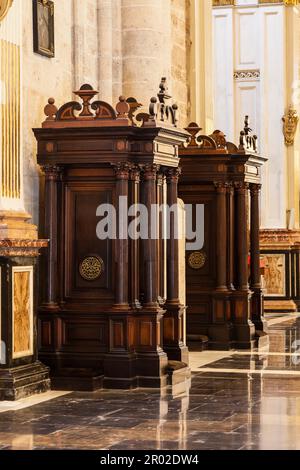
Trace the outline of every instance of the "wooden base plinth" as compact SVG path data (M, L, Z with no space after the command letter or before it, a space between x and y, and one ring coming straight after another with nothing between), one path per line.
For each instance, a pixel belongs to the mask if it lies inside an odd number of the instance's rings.
M166 311L163 319L164 331L163 346L164 350L167 354L169 360L182 362L188 364L189 362L188 348L183 342L184 320L184 316L185 306L176 304L175 305L171 305L167 303L164 307Z
M234 347L238 349L252 349L256 347L257 345L257 340L255 334L255 326L249 321L248 323L244 324L236 324L234 325L235 335Z
M208 327L209 345L209 350L228 350L232 349L234 340L233 335L233 326L229 321L228 323L211 325Z
M68 372L66 369L63 376L51 376L51 387L53 390L78 391L84 391L93 392L103 388L103 375L91 375L81 374L80 371L72 372Z
M104 358L104 376L103 387L106 388L126 389L137 388L136 366L137 360L136 354L124 353L125 354L119 353L115 353L107 354Z
M50 388L49 369L37 360L35 363L28 365L16 367L8 369L0 369L0 400L15 401L29 396L35 394L47 392Z
M170 391L173 397L175 397L183 393L188 393L191 386L191 369L185 363L177 361L169 361L167 369L168 375L168 384L170 388Z

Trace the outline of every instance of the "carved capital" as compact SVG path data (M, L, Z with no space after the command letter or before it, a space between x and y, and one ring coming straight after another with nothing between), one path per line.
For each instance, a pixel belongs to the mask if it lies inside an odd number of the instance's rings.
M213 183L215 184L214 185L218 194L226 194L228 186L228 183L226 182L221 181L217 181Z
M160 169L160 166L156 164L152 164L152 163L150 164L142 165L141 167L143 174L144 181L145 180L156 180L157 178L157 174Z
M127 162L120 162L116 164L112 164L113 167L115 172L116 178L118 180L129 180L130 174L130 172L132 168L132 164L131 164Z
M168 170L167 168L165 175L166 173L167 183L170 184L175 183L177 184L179 180L179 178L182 172L181 168L169 168Z
M140 179L141 171L138 165L132 165L130 172L130 180L136 182L140 182Z
M259 196L262 186L261 184L250 184L250 191L252 196Z
M234 185L235 191L239 194L245 194L249 189L249 183L244 182L240 181L242 182L235 182Z
M41 167L46 176L46 180L51 180L56 181L60 179L63 169L63 168L57 165L52 165L48 164L50 165L44 165Z

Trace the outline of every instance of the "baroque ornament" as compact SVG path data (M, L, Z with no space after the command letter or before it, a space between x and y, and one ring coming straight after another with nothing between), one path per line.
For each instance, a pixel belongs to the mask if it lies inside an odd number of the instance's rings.
M206 255L204 252L196 251L192 253L191 253L188 258L188 263L189 267L193 269L198 270L203 268L206 262Z
M81 263L79 268L80 274L82 278L88 281L94 281L98 279L102 274L104 270L104 263L102 259L100 257L96 256L89 256L84 259Z
M8 12L11 6L12 6L13 0L0 0L0 21L4 19Z
M283 132L285 139L285 143L287 146L291 146L294 144L294 140L297 129L299 118L296 110L291 107L290 107L286 114L284 115L282 119L283 123Z

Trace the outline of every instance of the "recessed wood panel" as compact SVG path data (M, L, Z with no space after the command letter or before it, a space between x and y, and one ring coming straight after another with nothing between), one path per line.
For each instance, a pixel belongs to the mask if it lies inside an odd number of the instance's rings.
M97 237L96 228L101 218L96 215L97 209L101 204L112 204L114 196L114 188L111 184L111 187L103 186L100 181L97 185L93 184L88 186L78 183L70 183L67 189L66 198L66 211L67 217L65 233L67 237L66 241L65 264L67 273L66 292L66 297L99 299L100 298L108 303L114 299L113 292L114 278L113 274L114 270L113 255L114 241L109 239L101 240ZM101 275L95 279L91 280L84 279L80 271L81 264L85 259L90 257L97 258L101 261Z
M19 358L33 354L33 267L12 267L13 285L13 299L12 303L13 319L13 358Z

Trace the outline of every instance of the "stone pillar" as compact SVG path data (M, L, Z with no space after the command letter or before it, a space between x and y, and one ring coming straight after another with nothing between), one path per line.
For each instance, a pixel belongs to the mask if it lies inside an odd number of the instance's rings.
M154 0L150 1L130 0L122 0L122 35L123 93L127 97L134 96L144 105L148 103L149 93L155 94L157 86L162 76L170 77L171 72L170 5L170 0Z
M98 39L99 61L99 87L101 99L109 103L113 102L113 44L113 6L112 4L113 0L98 0Z
M180 168L168 169L166 173L167 179L167 204L170 212L168 233L169 237L167 241L167 301L165 307L167 311L164 318L164 349L167 353L169 359L176 360L188 364L188 350L184 343L184 320L185 306L180 304L179 297L179 241L178 237L179 223L178 190L178 182L181 172Z
M198 1L200 0L191 0L190 5L191 35L191 52L190 75L189 79L191 90L191 113L190 120L199 123L203 129L203 133L207 135L211 134L215 130L213 120L214 116L213 101L213 96L214 92L213 87L213 61L214 57L213 53L212 12L212 0Z

